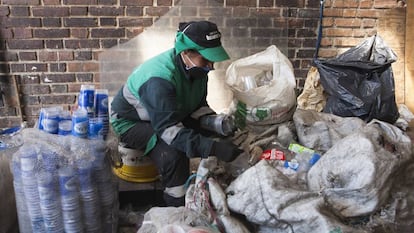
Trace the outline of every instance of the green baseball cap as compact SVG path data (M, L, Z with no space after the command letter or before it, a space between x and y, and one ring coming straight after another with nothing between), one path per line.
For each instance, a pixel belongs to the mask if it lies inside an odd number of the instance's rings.
M218 62L223 61L229 59L229 56L221 44L221 34L218 30L217 25L211 22L207 21L192 21L190 22L183 22L179 24L179 29L176 35L175 46L176 52L179 53L185 50L192 49L197 51L206 59L212 62Z

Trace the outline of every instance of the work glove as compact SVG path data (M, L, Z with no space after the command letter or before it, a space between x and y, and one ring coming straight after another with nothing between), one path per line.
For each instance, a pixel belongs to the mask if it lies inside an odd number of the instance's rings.
M200 121L201 128L203 128L217 133L224 136L228 136L232 134L236 129L233 117L225 114L215 114L211 115L201 116Z
M236 159L239 155L243 153L244 151L238 148L239 147L230 142L226 141L217 141L219 142L214 142L211 151L211 155L215 156L220 160L226 162L231 162Z

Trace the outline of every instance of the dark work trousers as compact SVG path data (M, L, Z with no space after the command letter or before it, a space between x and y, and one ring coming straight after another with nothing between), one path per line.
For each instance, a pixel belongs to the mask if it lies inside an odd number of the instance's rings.
M189 160L184 153L166 144L162 139L158 138L157 143L153 149L148 154L158 169L161 176L161 181L165 189L172 189L184 186L190 174L189 167ZM120 137L120 141L126 144L127 147L144 151L149 140L154 132L149 122L139 122ZM169 195L168 192L164 191L164 199L168 207L169 206L182 206L185 204L184 199L184 195Z

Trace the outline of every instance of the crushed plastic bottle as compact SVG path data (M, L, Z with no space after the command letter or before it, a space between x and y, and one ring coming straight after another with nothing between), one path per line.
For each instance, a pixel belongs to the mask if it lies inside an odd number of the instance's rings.
M321 155L313 150L313 149L308 148L296 143L291 143L289 146L289 150L295 153L294 160L293 158L291 162L295 165L285 164L285 167L289 167L295 170L296 171L301 171L306 172L320 159Z

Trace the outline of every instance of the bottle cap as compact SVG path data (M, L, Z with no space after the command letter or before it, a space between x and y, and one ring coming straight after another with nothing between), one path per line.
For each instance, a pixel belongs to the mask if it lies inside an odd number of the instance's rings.
M311 158L310 158L309 162L311 166L315 164L320 158L321 157L320 154L316 153L313 153Z

